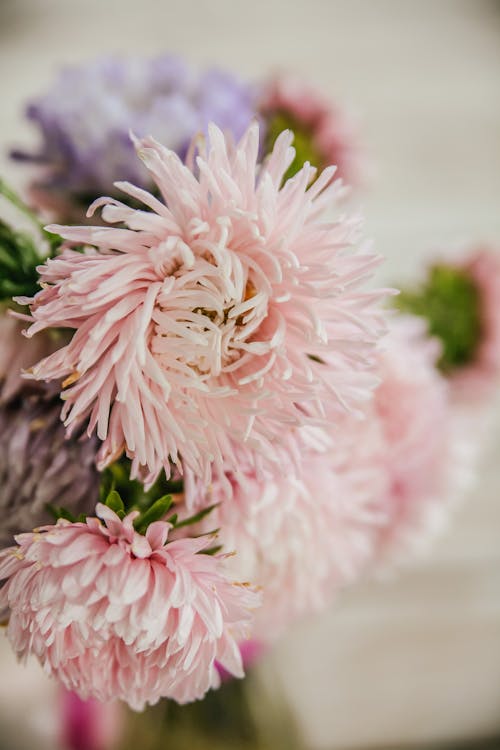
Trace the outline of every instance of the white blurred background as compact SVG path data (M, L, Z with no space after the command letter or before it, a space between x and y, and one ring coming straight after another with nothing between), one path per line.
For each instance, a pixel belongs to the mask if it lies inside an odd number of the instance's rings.
M359 202L367 218L366 230L388 261L382 275L390 282L402 281L419 269L425 256L440 247L482 241L500 245L500 2L483 0L183 0L0 0L0 171L21 188L24 172L8 163L9 146L33 143L34 136L22 115L24 102L49 86L59 65L111 53L152 55L167 51L180 53L197 65L218 64L253 80L277 69L289 69L310 80L354 112L373 167L371 183ZM500 417L484 462L480 487L456 513L447 532L426 561L391 580L361 586L344 596L326 616L300 625L278 647L264 668L264 678L272 668L293 707L310 748L320 750L421 747L428 743L500 735ZM38 750L55 749L55 725L52 688L37 668L17 669L2 637L0 641L0 747L5 750L36 746Z

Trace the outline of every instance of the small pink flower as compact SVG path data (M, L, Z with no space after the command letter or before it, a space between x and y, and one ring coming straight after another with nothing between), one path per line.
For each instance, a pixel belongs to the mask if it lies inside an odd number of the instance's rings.
M475 402L489 400L493 389L499 385L500 379L500 253L486 248L481 248L467 254L457 262L459 266L468 272L478 289L480 302L481 338L473 362L454 374L452 380L455 395L461 400Z
M213 543L210 538L182 539L167 543L170 524L158 521L149 525L145 537L134 531L133 521L137 513L131 513L121 521L115 513L103 505L97 505L98 517L87 518L86 524L63 521L16 537L18 546L0 552L0 579L5 579L0 592L0 608L9 607L10 613L7 634L16 653L22 659L33 653L49 673L58 677L68 689L76 691L83 698L94 697L101 701L121 699L137 710L166 696L182 703L200 698L220 681L215 661L237 677L243 675L238 642L247 637L251 621L250 610L258 605L258 596L249 586L231 583L223 572L223 557L198 554Z
M336 165L338 170L337 175L349 184L358 184L363 181L364 168L362 155L355 128L346 113L320 92L309 85L293 77L277 77L268 84L262 99L261 108L264 118L272 126L273 117L282 116L292 129L300 130L301 134L310 141L310 146L320 160L315 166L321 169L328 165Z
M40 269L44 288L30 302L34 322L27 335L51 326L76 329L70 343L32 368L34 379L63 380L64 418L69 427L90 417L89 431L96 429L102 444L100 467L107 465L124 451L133 460L133 473L151 481L163 467L169 473L171 461L184 464L208 482L212 468L235 462L231 445L243 443L278 464L285 434L304 424L326 423L325 405L341 413L367 399L373 384L373 350L385 324L378 304L385 290L363 291L362 286L380 260L367 250L348 252L357 235L357 220L319 221L320 212L334 201L337 189L328 168L310 185L316 170L307 165L281 188L282 178L294 156L291 133L282 133L264 167L257 167L259 128L254 123L237 146L231 146L215 126L211 126L209 151L198 157L195 174L176 155L150 138L137 142L138 152L159 188L163 201L127 183L116 183L127 195L145 204L147 210L135 210L109 197L98 200L89 211L103 205L103 218L110 223L123 223L126 227L50 227L69 241L96 246L83 252L68 249ZM331 364L327 369L319 362L328 353Z

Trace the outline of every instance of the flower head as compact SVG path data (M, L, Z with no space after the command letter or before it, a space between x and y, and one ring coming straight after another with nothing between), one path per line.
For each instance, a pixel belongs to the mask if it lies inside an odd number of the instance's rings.
M410 557L426 545L435 532L442 527L449 514L450 502L457 499L467 484L470 452L468 446L470 438L459 431L450 400L450 392L448 384L435 367L440 354L439 342L427 337L425 324L417 318L401 316L393 320L380 357L381 383L374 393L374 416L379 422L382 435L383 457L388 483L388 491L384 500L385 522L380 531L378 546L380 559L383 563L399 561Z
M250 610L258 605L258 595L248 586L231 583L224 575L222 558L199 553L211 544L210 538L182 539L167 543L170 524L159 521L150 524L145 535L138 534L133 528L134 512L122 520L106 506L97 505L98 517L87 518L86 524L63 521L17 537L17 546L0 552L0 579L5 580L0 592L0 608L9 606L10 616L7 633L14 650L21 659L33 653L48 672L85 698L94 697L102 701L122 699L138 710L166 696L182 703L201 698L209 688L220 684L215 660L235 676L242 676L241 655L236 641L244 639L251 619Z
M354 127L344 112L319 92L298 80L288 77L278 77L271 81L264 90L261 103L261 112L267 131L266 147L270 150L281 130L290 129L295 133L296 158L289 167L288 176L295 174L306 161L321 169L332 164L337 166L339 176L349 184L359 183L363 171L361 165L361 154Z
M138 136L153 135L183 157L193 136L200 131L205 133L208 122L212 120L239 139L255 113L254 96L251 88L227 72L215 69L196 74L179 57L162 56L151 59L133 59L106 58L63 69L51 90L31 103L27 115L39 129L42 139L41 149L38 154L14 153L17 157L39 163L44 170L35 184L37 199L61 210L66 201L88 201L104 193L113 192L114 180L127 179L142 187L151 188L150 175L137 160L128 134L131 128Z
M488 399L494 386L498 384L500 371L500 306L498 302L500 291L500 254L488 248L475 248L456 257L444 258L430 268L424 281L415 289L405 290L395 302L400 309L420 316L427 321L430 334L438 338L442 346L442 352L438 363L440 368L450 380L455 396L463 402L477 403Z
M137 142L138 152L157 185L163 201L127 183L118 184L125 193L143 202L149 210L137 210L107 197L96 202L90 211L102 205L105 221L125 224L125 228L51 227L69 241L95 246L83 253L68 249L40 269L44 288L30 301L34 321L28 335L50 326L76 329L70 343L31 369L36 379L63 379L66 425L75 425L90 416L90 425L102 440L101 465L109 463L124 450L133 461L134 471L155 476L162 467L169 473L169 460L183 463L208 481L212 464L235 463L233 445L242 442L276 460L285 435L299 425L326 422L325 406L333 403L339 413L366 400L373 384L373 350L385 324L378 305L384 290L366 291L361 287L380 260L368 251L348 252L356 237L356 223L345 219L322 223L318 215L336 196L336 183L331 184L334 169L328 169L308 188L315 170L307 165L281 188L282 178L294 157L291 133L282 133L267 163L258 172L259 127L253 123L237 147L227 143L219 129L211 125L209 150L197 158L197 176L173 153L150 138ZM330 367L321 363L328 352Z
M326 435L316 434L315 445L309 436L302 444L302 458L299 476L283 478L270 477L254 470L250 459L240 448L238 469L214 478L208 490L199 483L186 482L186 502L189 512L215 502L219 503L202 523L200 530L206 531L215 526L220 528L220 540L226 550L236 550L237 554L228 561L234 575L256 581L262 587L263 603L257 614L253 635L263 642L273 640L296 619L324 609L338 591L366 573L367 565L373 560L380 527L384 519L381 513L382 501L388 488L383 465L373 448L375 422L362 422L356 432L348 427L352 417L345 424L346 431L358 439L351 441L345 432L343 450L337 443L334 452ZM370 442L370 455L366 454L365 445ZM227 492L227 482L231 483L232 491Z
M38 392L27 392L0 405L0 548L12 545L13 535L51 521L51 515L47 506L53 504L64 508L75 515L92 512L98 497L99 479L95 464L98 442L95 438L88 439L79 429L68 439L60 419L61 401L53 389L41 388L38 384Z

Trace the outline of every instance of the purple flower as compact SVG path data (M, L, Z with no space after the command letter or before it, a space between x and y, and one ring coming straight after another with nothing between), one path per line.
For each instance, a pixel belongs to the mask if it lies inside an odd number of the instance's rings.
M199 131L204 132L210 120L239 139L256 113L256 97L253 89L226 72L214 69L196 75L180 58L165 55L151 60L109 58L63 69L52 88L29 105L26 115L38 126L42 139L41 148L37 153L13 152L13 157L46 166L34 185L39 198L45 192L43 203L57 203L62 195L86 202L98 195L114 192L113 183L117 180L129 180L145 188L151 187L147 172L138 161L129 135L130 131L140 137L150 134L183 157L192 138Z
M99 478L94 461L99 441L82 437L80 431L68 439L60 419L61 402L59 398L51 395L41 388L38 393L22 393L0 408L0 549L13 543L12 535L54 521L46 505L62 506L76 515L93 511L98 498Z

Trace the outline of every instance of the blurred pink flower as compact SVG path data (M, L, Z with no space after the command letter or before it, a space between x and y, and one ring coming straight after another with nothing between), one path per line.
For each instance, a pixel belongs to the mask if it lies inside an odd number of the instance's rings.
M177 540L166 544L170 524L160 521L150 524L144 537L133 530L133 521L137 513L131 513L121 521L115 513L103 505L97 505L98 517L87 518L86 523L63 522L15 537L18 545L0 552L0 579L5 579L0 594L0 608L10 607L7 636L21 660L34 653L49 674L57 676L68 689L74 690L83 698L94 697L101 701L122 699L137 711L165 696L183 703L203 697L207 690L221 682L214 661L236 676L244 674L238 642L247 637L252 617L250 611L258 605L259 597L249 586L231 583L222 571L223 556L197 555L213 543L210 537Z
M43 288L30 302L34 322L28 335L51 326L77 329L70 343L31 369L34 379L64 379L64 418L68 427L90 416L89 432L95 429L103 442L99 464L104 467L124 451L133 461L133 473L151 481L162 468L170 472L169 456L209 482L212 466L237 465L232 446L241 442L278 463L285 434L302 424L326 422L325 404L341 413L367 399L373 384L373 350L385 324L378 304L386 290L363 291L362 286L380 260L369 251L347 252L357 238L358 220L319 221L319 214L336 199L337 183L332 183L333 169L326 169L311 186L315 170L307 165L281 188L282 178L294 156L291 133L282 133L264 167L257 168L259 128L254 123L237 146L232 146L215 126L211 126L208 152L198 157L196 176L176 155L150 138L137 142L137 150L158 186L164 202L128 183L116 183L127 195L145 204L149 210L137 210L110 198L98 199L89 212L103 205L103 218L110 223L124 223L127 227L49 227L69 241L97 246L82 253L68 249L41 269ZM331 367L320 364L327 352Z
M203 523L202 530L220 526L220 538L225 550L237 552L227 563L234 575L255 581L262 587L263 603L257 615L253 636L264 642L272 640L297 618L324 609L338 591L365 573L367 564L373 559L379 525L382 521L380 503L387 489L382 461L373 448L379 445L372 434L378 423L361 421L355 432L347 423L346 429L356 440L345 437L343 450L337 440L334 451L325 436L317 435L317 446L309 438L303 445L300 476L277 479L255 472L243 449L239 451L239 471L226 471L224 476L215 479L207 491L188 483L188 503L200 506L222 500ZM231 483L232 492L227 494L226 481ZM370 455L366 453L365 445L370 442Z
M251 638L240 643L239 646L244 668L247 669L250 667L262 657L266 651L266 645L261 641ZM234 677L218 663L216 665L221 677L222 681L226 681Z
M480 302L481 338L473 362L453 374L452 381L455 396L461 400L473 402L489 401L493 390L500 382L500 253L486 248L480 248L465 255L458 261L458 265L468 272L478 289Z
M349 184L356 185L363 181L366 165L358 139L356 129L346 113L320 91L294 77L280 76L270 81L262 98L261 109L265 119L272 126L273 117L282 117L284 122L289 122L289 127L301 133L310 143L310 147L320 161L314 165L321 169L328 165L336 165L338 170L337 175Z
M411 557L426 545L447 520L451 502L459 497L466 484L468 443L471 437L459 433L450 398L449 384L436 368L435 364L440 352L439 342L428 337L424 320L407 316L398 316L393 319L380 354L381 383L374 393L374 413L380 424L382 434L384 463L390 489L384 503L385 521L380 530L378 543L379 555L382 564L402 561Z
M64 750L111 750L115 748L123 729L124 715L119 704L115 702L102 703L92 699L84 701L74 692L63 690L60 701L61 743Z

